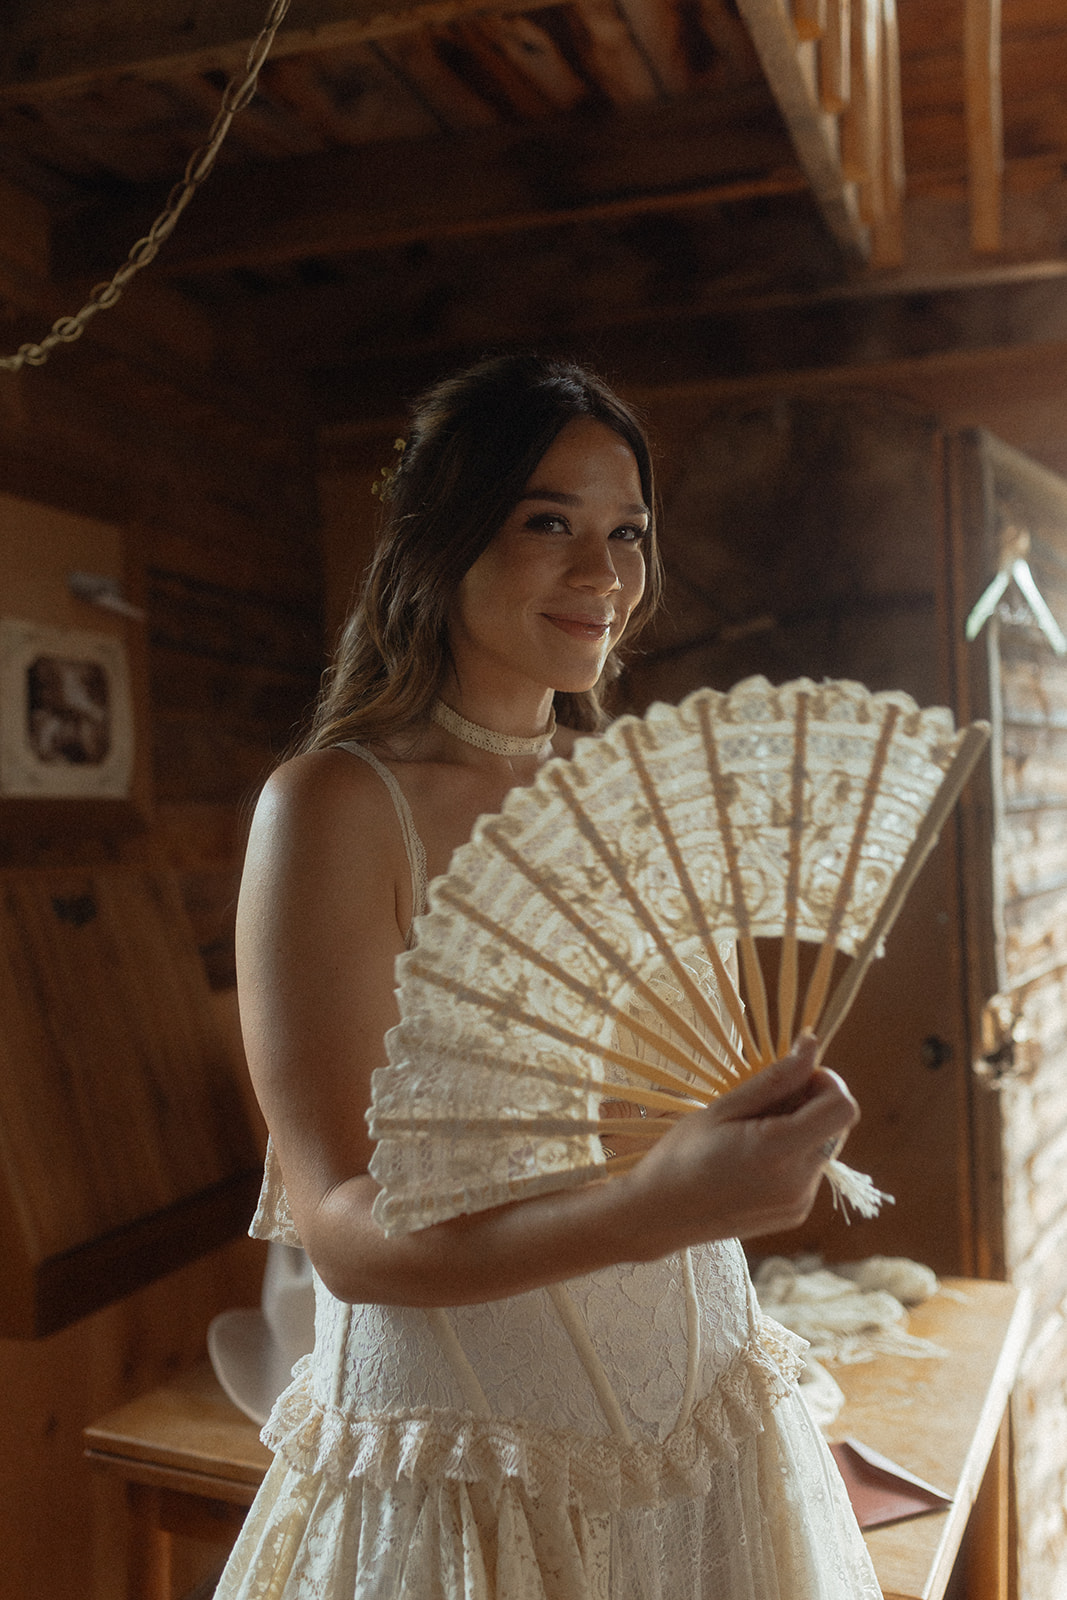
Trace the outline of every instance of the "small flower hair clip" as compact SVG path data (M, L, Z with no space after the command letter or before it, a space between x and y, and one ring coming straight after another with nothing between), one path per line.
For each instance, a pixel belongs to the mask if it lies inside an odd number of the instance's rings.
M394 466L381 468L378 476L372 484L371 492L384 502L391 492L392 484L400 465L399 458ZM406 447L406 440L398 437L394 442L394 449L397 453L398 458L402 456Z

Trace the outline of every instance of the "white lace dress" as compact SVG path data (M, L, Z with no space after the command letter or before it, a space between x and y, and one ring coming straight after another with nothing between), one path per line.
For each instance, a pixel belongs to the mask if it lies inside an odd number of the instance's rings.
M217 1600L878 1600L879 1588L835 1466L795 1387L801 1342L759 1312L740 1245L725 1240L650 1265L616 1265L559 1286L481 1305L436 1311L339 1302L316 1278L316 1349L298 1364L262 1435L276 1455L217 1589ZM271 1150L254 1233L299 1244ZM404 830L419 907L425 894L424 857L403 797L389 771L355 746L388 783Z

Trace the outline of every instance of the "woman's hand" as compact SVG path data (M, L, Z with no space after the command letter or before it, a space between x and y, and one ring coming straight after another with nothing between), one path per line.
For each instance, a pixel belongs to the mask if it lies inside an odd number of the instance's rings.
M816 1065L818 1045L813 1036L802 1035L787 1055L703 1110L684 1116L630 1173L615 1181L631 1184L638 1209L649 1219L645 1239L649 1259L665 1252L681 1234L693 1242L702 1238L736 1236L744 1239L801 1225L812 1207L826 1159L840 1146L860 1115L855 1101L837 1074Z

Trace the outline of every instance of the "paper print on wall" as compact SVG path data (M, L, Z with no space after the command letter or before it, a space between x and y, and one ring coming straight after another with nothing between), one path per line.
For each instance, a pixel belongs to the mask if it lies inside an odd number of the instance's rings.
M113 635L58 629L11 618L0 618L0 797L124 799L130 796L133 767L133 710L128 666L123 642Z

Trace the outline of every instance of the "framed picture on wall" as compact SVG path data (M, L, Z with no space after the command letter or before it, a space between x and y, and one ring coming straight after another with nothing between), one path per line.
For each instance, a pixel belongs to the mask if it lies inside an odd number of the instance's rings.
M128 802L132 797L135 747L135 721L131 678L124 640L114 634L59 628L10 617L0 617L0 800L85 801Z
M143 579L136 528L0 492L0 864L37 864L43 850L52 858L91 842L93 850L150 827L152 816L152 763L149 707L147 630L142 607ZM95 602L73 578L86 579L123 600L122 608Z

